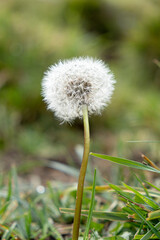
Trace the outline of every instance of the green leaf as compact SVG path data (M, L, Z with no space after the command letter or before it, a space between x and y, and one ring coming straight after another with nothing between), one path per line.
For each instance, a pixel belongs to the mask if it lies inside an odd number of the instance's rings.
M11 171L9 175L8 188L8 192L7 196L6 201L9 201L11 199L12 191L12 175Z
M160 219L160 210L156 210L158 211L153 211L148 214L148 216L147 220Z
M160 234L157 229L153 226L151 222L147 220L146 219L138 209L139 208L137 208L131 203L128 204L130 205L132 210L146 223L151 230L153 234L154 233L158 238L159 240L160 238Z
M20 201L20 196L18 183L17 172L15 167L13 167L12 170L12 174L14 185L14 194L18 201L19 203Z
M31 225L32 219L30 211L26 214L25 215L24 217L25 221L25 227L28 239L30 239L31 235Z
M158 209L159 207L159 205L151 199L150 199L147 197L146 197L130 186L126 185L128 184L123 183L124 186L128 189L135 193L139 198L143 200L143 201L154 209Z
M93 186L92 190L92 194L90 207L89 211L88 216L86 227L84 235L84 240L87 240L89 232L91 222L92 218L93 209L94 207L95 191L96 177L96 170L95 168L94 175Z
M127 141L125 142L132 143L160 143L160 141L152 140L129 140L131 141Z
M108 237L102 239L104 240L125 240L125 239L119 236L112 236L114 237Z
M100 185L102 186L96 186L95 189L97 192L103 192L107 191L111 192L113 191L109 185ZM147 188L148 194L149 192L150 197L160 197L160 192L154 190L148 189ZM144 189L138 187L134 187L134 189L135 189L139 192L143 194L145 194ZM119 186L123 192L129 192L127 193L131 192L131 191L125 188L123 187L125 186ZM92 190L92 186L88 187L85 187L85 190ZM70 190L73 191L77 188L75 187ZM105 180L107 183L108 184L108 181ZM116 186L118 187L118 185L113 185ZM152 185L153 187L155 186L153 185Z
M147 181L144 182L146 183L157 190L160 191L160 188L159 188L156 186Z
M149 193L147 189L144 185L140 178L135 174L134 175L139 183L140 183L141 187L144 189L144 193L145 192L147 197L151 197L149 195Z
M92 217L100 219L103 219L111 221L124 221L128 220L128 214L124 213L116 212L111 212L97 211L93 211L92 213ZM60 208L61 213L65 213L74 214L75 210L74 209L66 208ZM90 211L86 210L82 210L81 213L81 215L88 217L88 212Z
M122 196L126 199L132 202L133 200L132 196L131 195L131 194L124 192L123 191L121 188L113 184L109 184L110 187L115 190L118 194Z
M141 239L142 240L147 240L152 238L150 238L153 234L153 233L151 230L147 232ZM158 231L160 228L160 222L158 223L154 226Z
M5 212L10 204L10 202L5 202L0 209L0 218L1 216L1 215L5 214Z
M149 239L150 240L154 239L155 240L159 240L156 238L158 237L154 235L153 237L153 235L152 231L150 236L152 237L147 238L149 237L145 238L142 238L146 235L139 235L139 234L134 237L134 240L143 240L141 239L145 240Z
M95 153L90 153L90 155L106 160L122 165L128 167L136 168L137 169L150 171L158 173L160 173L160 171L150 166L142 164L142 163L131 160L126 159L122 158L114 157L106 155L99 154Z

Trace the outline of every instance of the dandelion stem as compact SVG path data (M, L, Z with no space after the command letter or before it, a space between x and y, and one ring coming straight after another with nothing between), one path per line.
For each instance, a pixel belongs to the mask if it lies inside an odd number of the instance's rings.
M84 183L87 166L89 153L90 141L89 125L88 114L88 109L86 105L84 105L83 108L83 114L84 132L84 149L82 162L79 177L77 191L76 199L76 203L74 220L73 229L73 233L72 240L77 240L79 235L80 220L82 201L83 193Z

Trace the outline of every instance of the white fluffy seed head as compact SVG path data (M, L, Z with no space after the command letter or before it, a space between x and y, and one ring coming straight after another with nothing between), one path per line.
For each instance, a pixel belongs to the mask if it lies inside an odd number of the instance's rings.
M48 109L52 110L55 114L60 120L70 122L76 118L82 118L82 106L87 104L89 114L99 114L104 107L108 104L111 98L114 88L114 84L115 82L114 77L109 68L100 60L96 60L88 57L84 58L80 57L81 58L74 58L69 60L61 61L57 65L52 65L49 69L45 74L42 83L42 93L44 100L48 105Z

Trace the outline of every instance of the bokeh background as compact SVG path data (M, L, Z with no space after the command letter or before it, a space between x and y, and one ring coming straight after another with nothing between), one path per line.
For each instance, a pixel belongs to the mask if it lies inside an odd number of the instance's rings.
M83 126L81 121L77 120L71 125L65 124L61 125L51 112L47 111L41 96L41 81L44 73L50 65L56 63L60 59L64 59L81 56L90 56L101 59L108 63L114 74L117 81L116 88L111 103L101 116L94 116L90 117L91 133L91 151L129 158L135 160L141 160L140 153L144 153L156 163L160 156L159 146L160 132L160 70L159 66L160 54L160 0L136 0L132 1L124 0L29 0L6 0L0 2L0 150L1 172L9 170L13 164L17 166L19 173L26 177L33 178L35 182L42 182L46 180L73 181L73 172L64 167L70 166L79 169L83 140ZM90 159L90 164L94 163L100 168L100 172L115 181L117 175L113 173L111 165L100 160Z

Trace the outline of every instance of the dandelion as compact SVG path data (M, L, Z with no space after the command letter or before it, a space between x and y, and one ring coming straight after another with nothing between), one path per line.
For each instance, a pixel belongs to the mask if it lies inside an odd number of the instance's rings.
M77 240L79 235L80 218L84 183L85 177L88 161L90 142L89 124L88 115L94 114L100 114L104 107L107 106L110 101L114 88L114 84L115 82L114 77L110 70L108 66L104 64L101 60L96 60L88 57L84 58L80 57L81 58L75 58L61 62L61 61L57 64L50 67L48 71L46 72L42 82L42 93L44 100L48 104L48 109L52 110L59 119L63 122L70 122L77 118L83 118L84 128L84 149L82 162L78 182L75 211L73 229L73 233L72 240Z
M109 103L114 89L114 85L115 81L113 75L108 67L100 60L95 60L89 57L85 58L76 58L69 60L64 61L50 67L48 71L45 74L42 84L42 94L44 99L48 106L48 109L52 110L55 114L60 120L70 122L76 118L82 118L83 114L82 110L82 106L85 105L88 107L88 111L89 115L94 114L100 114L104 107Z

